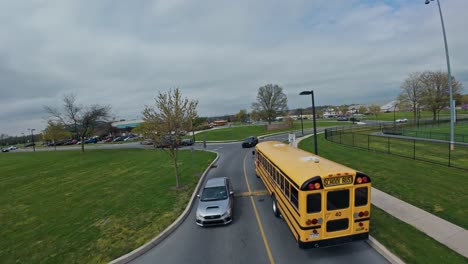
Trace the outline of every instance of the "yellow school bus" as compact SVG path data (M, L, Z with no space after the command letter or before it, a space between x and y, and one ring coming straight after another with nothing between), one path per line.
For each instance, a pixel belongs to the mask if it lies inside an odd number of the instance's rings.
M255 170L257 177L261 178L271 197L273 214L277 217L282 216L290 229L300 248L314 248L330 246L355 241L368 239L370 222L371 192L371 178L363 173L313 154L277 141L267 141L256 145L255 158Z

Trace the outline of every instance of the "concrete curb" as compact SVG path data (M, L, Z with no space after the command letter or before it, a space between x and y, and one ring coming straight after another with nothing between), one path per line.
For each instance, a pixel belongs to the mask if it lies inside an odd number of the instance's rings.
M195 200L196 195L199 191L201 185L208 172L212 167L219 159L219 154L213 151L205 150L217 154L216 158L213 161L207 168L204 172L199 181L184 211L175 221L156 237L147 243L132 251L116 259L112 260L109 264L122 264L127 263L133 260L142 255L157 245L161 242L167 237L176 229L180 226L180 225L187 217Z
M390 263L395 264L403 264L406 263L402 261L399 257L395 255L391 252L384 246L374 238L371 236L369 236L369 238L366 242L380 254L387 259Z

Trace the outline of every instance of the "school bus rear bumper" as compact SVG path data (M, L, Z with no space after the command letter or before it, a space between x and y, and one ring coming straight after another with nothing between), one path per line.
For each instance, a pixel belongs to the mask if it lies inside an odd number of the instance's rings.
M358 241L363 240L367 240L369 236L369 233L362 233L360 234L352 235L350 236L327 239L316 241L304 242L299 240L298 243L300 248L305 248L303 249L312 248L316 248L327 247L344 244L350 242Z

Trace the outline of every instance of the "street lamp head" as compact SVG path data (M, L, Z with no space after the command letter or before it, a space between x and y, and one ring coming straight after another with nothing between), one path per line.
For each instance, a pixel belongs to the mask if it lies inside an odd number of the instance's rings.
M312 94L312 91L303 91L298 95L308 95Z

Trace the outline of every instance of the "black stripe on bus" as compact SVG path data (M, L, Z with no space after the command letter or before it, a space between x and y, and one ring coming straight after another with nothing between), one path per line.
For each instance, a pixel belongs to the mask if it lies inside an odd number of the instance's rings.
M370 218L365 218L361 219L357 219L353 221L356 223L359 222L366 221L370 220Z

